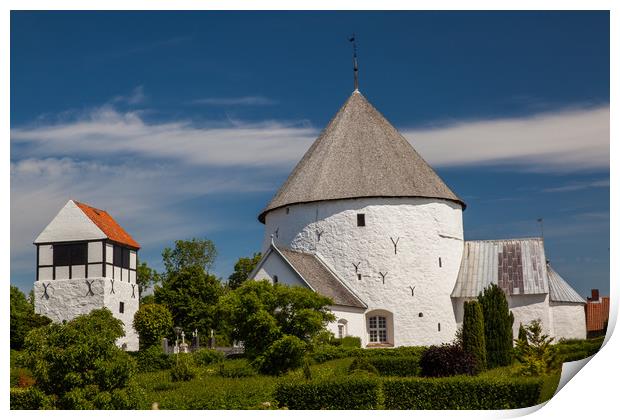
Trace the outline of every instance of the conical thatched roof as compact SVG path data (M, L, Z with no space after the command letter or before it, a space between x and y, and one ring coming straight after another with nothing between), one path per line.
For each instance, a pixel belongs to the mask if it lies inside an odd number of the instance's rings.
M270 203L259 215L259 221L264 223L266 212L292 204L329 200L368 197L424 197L450 200L465 206L464 202L458 198L407 141L367 100L358 90L353 93L299 162Z

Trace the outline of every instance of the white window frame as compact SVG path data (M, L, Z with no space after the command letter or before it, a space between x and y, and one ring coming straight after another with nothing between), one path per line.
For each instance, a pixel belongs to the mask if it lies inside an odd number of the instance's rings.
M369 343L381 344L388 343L388 338L387 317L379 315L375 315L368 318Z

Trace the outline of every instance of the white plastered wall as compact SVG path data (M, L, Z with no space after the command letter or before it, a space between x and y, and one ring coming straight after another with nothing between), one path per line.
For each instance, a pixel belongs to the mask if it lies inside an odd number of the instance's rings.
M553 320L554 330L553 335L557 341L562 338L571 339L569 338L581 339L585 339L587 334L586 327L585 313L584 304L580 303L561 303L551 302L550 307Z
M394 315L394 345L429 345L452 341L456 328L456 321L450 296L459 270L463 247L462 211L460 205L446 200L418 198L364 198L291 205L287 215L285 207L267 213L263 251L267 250L273 233L275 244L301 251L318 253L368 306L368 310L387 310ZM365 213L366 227L357 227L357 213ZM359 272L363 277L359 281L353 264L359 264ZM396 255L391 238L398 241ZM380 273L387 273L384 284ZM439 268L439 257L443 262Z
M278 276L278 284L286 284L292 286L296 286L309 287L283 258L276 252L273 251L268 254L260 268L253 277L254 280L261 280L266 279L273 283L274 283L274 276Z
M365 310L361 308L356 308L336 305L336 306L329 307L336 318L335 322L330 322L327 327L337 338L338 336L338 324L343 321L346 326L345 336L350 336L361 337L363 347L367 344L365 340L367 335L366 328L365 316L364 314Z

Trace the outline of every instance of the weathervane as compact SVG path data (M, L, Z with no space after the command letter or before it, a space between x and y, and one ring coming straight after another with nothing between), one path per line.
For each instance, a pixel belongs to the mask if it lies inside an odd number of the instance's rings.
M353 47L353 63L354 69L353 67L354 73L354 87L355 91L358 91L358 72L357 53L357 49L355 35L353 33L349 39L349 42L351 42Z

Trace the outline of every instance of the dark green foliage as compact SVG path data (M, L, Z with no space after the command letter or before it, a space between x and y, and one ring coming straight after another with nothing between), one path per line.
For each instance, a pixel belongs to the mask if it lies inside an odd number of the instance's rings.
M400 347L396 348L374 349L348 348L340 346L322 345L315 348L312 354L314 361L318 363L322 363L326 361L350 357L359 357L366 356L371 357L376 356L399 357L413 357L419 359L427 347L419 346Z
M136 360L138 365L138 370L141 372L152 372L171 368L175 362L173 356L174 355L165 354L160 346L152 346L152 347L139 351L136 356Z
M223 296L219 304L219 312L223 320L230 330L232 338L244 342L246 355L253 359L264 353L276 340L285 335L294 336L308 343L318 334L324 330L327 323L335 319L328 307L332 301L308 289L300 287L292 287L278 284L274 285L267 281L244 282L240 287Z
M520 323L518 334L518 340L524 342L526 345L527 343L527 332L524 326Z
M260 261L262 256L261 253L254 253L251 258L242 257L235 263L234 268L234 272L229 276L228 280L228 287L232 289L238 288L241 284L247 280L249 276L252 271Z
M335 380L321 381L314 381L302 383L279 383L274 394L279 407L286 407L290 409L305 410L333 409L337 410L358 409L374 409L379 407L380 382L376 379L353 376Z
M149 302L142 302L143 296L143 292L159 283L161 280L161 276L154 270L148 266L146 262L140 262L136 270L136 282L139 287L139 292L142 305Z
M10 410L33 410L54 408L54 399L46 395L40 390L35 387L31 387L27 388L10 388Z
M460 375L473 375L476 371L476 361L471 354L465 352L460 346L453 344L445 344L441 346L432 346L426 349L420 359L421 375L425 377L440 377Z
M228 378L242 378L256 376L257 374L256 370L252 366L247 359L233 359L220 363L218 372L220 376Z
M404 356L370 356L367 361L373 365L381 376L418 376L420 373L420 357Z
M554 346L557 352L558 363L563 363L571 361L580 360L591 356L597 353L602 345L605 337L598 337L598 338L583 340L562 340Z
M312 378L312 373L309 360L306 358L305 357L303 364L302 369L304 377L307 380L311 380Z
M153 346L157 346L161 345L161 339L172 333L173 325L172 315L166 306L157 304L146 304L140 306L134 316L133 325L134 329L138 332L140 340L140 347L145 349Z
M32 330L39 327L47 325L52 321L48 318L34 313L34 308L33 301L27 300L25 295L16 286L10 286L10 348L20 350L23 346L26 335Z
M489 286L478 296L478 300L482 306L484 322L487 363L488 368L492 368L500 366L507 366L511 364L513 352L513 336L512 327L514 320L513 314L509 311L509 307L504 293L499 286L493 284Z
M485 378L455 377L453 378L436 378L430 379L424 378L396 379L386 380L383 385L384 403L386 409L423 409L430 410L453 409L469 409L473 410L490 409L509 409L529 407L537 404L542 389L543 381L539 379L519 379L511 378L505 379Z
M372 374L379 375L379 372L376 367L372 364L368 358L364 357L356 357L351 363L348 369L348 373L357 373L361 371L363 372L367 372Z
M524 340L518 340L515 351L517 358L521 364L519 372L525 376L537 376L545 374L549 374L557 367L556 358L556 348L551 345L553 338L547 335L542 333L542 325L540 320L534 320L524 327L528 337Z
M462 335L462 346L464 351L472 355L476 363L476 372L480 372L486 369L486 351L484 325L484 320L481 306L479 302L475 301L464 302L464 313Z
M161 285L155 288L155 302L165 305L172 313L174 325L182 327L186 331L197 329L202 337L209 337L210 330L216 327L216 306L219 298L223 293L223 286L215 276L206 274L201 266L190 266L168 273L163 279Z
M193 379L196 375L196 370L193 359L191 354L186 354L183 353L175 355L175 362L172 367L170 373L170 377L173 382L185 381L189 381Z
M300 367L303 361L307 344L296 336L286 335L272 343L265 353L256 358L255 364L261 373L273 375L279 375L289 370Z
M133 408L138 403L136 399L140 392L132 381L136 368L135 361L115 345L115 341L124 334L121 321L114 318L108 309L97 309L86 315L80 316L64 324L52 324L32 331L26 338L24 363L31 370L36 382L36 387L46 394L56 400L57 408L65 409L84 408L84 397L92 401L92 408ZM119 399L113 399L109 404L109 396L119 395Z
M193 353L192 354L194 358L195 363L200 366L207 366L211 364L222 362L224 359L224 353L219 351L205 348L206 349L201 349Z

